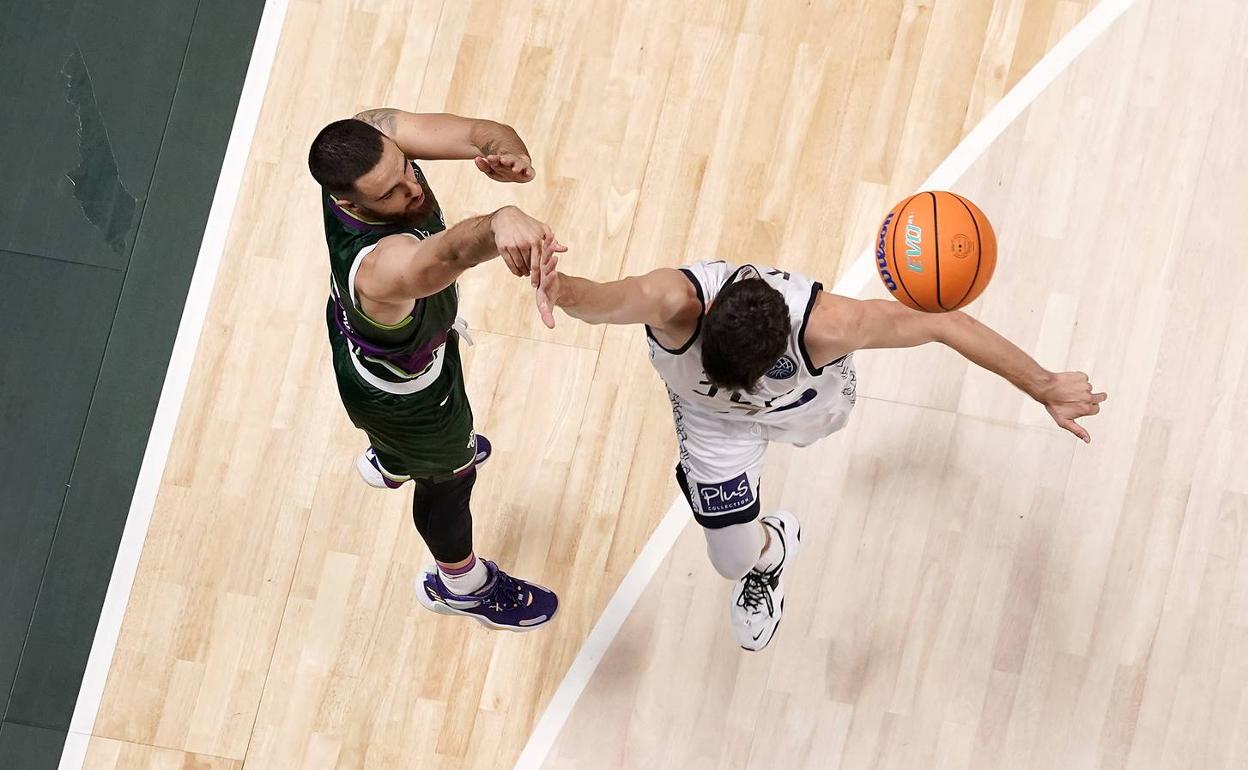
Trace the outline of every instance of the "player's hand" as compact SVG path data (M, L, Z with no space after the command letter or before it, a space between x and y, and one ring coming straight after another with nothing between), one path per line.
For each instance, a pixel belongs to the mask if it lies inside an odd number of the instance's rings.
M549 226L525 213L515 206L507 206L492 214L491 225L494 235L496 248L513 274L519 277L529 275L532 287L536 288L539 283L539 270L544 250L557 243L553 232ZM558 250L567 250L561 246Z
M513 154L491 154L476 157L474 161L478 169L488 177L499 182L508 182L523 183L531 181L535 176L535 172L528 157L523 155Z
M1045 407L1058 426L1070 432L1086 443L1090 443L1090 434L1074 420L1078 418L1099 414L1100 404L1107 399L1107 394L1093 392L1088 375L1082 372L1063 372L1053 374L1050 380L1041 390L1037 398Z
M543 258L540 269L540 281L536 293L537 307L543 323L549 328L553 329L555 325L553 310L560 302L561 276L557 271L558 257L553 250ZM558 251L567 251L565 246Z

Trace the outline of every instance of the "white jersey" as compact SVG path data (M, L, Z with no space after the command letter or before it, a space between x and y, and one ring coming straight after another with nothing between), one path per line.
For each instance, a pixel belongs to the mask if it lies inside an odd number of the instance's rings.
M760 266L744 265L739 267L723 261L697 262L680 269L695 286L704 311L722 289L743 271L752 270L783 295L790 311L791 331L788 348L760 382L754 394L719 389L709 383L701 365L701 318L690 340L677 350L664 348L647 328L651 362L667 385L675 409L694 410L704 416L720 420L761 424L768 439L804 446L844 426L856 398L856 376L850 355L822 367L816 367L804 345L804 334L822 284L799 274Z

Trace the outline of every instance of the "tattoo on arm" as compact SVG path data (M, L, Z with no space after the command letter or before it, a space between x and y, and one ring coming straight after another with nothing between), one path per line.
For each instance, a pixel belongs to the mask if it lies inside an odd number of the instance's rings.
M380 108L363 111L354 116L357 119L370 124L388 136L393 139L395 135L395 121L399 110L388 108Z

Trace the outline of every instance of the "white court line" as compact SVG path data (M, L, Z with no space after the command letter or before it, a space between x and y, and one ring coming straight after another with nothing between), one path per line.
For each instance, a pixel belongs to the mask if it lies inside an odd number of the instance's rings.
M678 496L603 611L542 715L515 765L513 770L539 770L599 663L640 596L691 517L686 513L684 500ZM994 107L922 184L919 190L950 187L1000 135L1008 125L1114 21L1133 5L1137 0L1102 0L1035 65ZM860 295L874 274L873 247L869 247L841 276L831 292L847 296Z
M163 474L240 190L246 165L283 27L288 0L266 0L201 245L118 551L58 770L81 770L95 722Z

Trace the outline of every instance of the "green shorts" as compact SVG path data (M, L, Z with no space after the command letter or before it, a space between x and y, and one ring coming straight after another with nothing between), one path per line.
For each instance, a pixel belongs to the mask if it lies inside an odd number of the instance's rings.
M453 332L448 336L441 372L434 381L422 390L408 394L388 393L363 380L352 361L347 339L331 324L329 334L336 380L341 399L354 425L365 432L383 467L391 475L433 480L448 478L470 466L476 454L472 412L465 389L458 346L458 335Z

